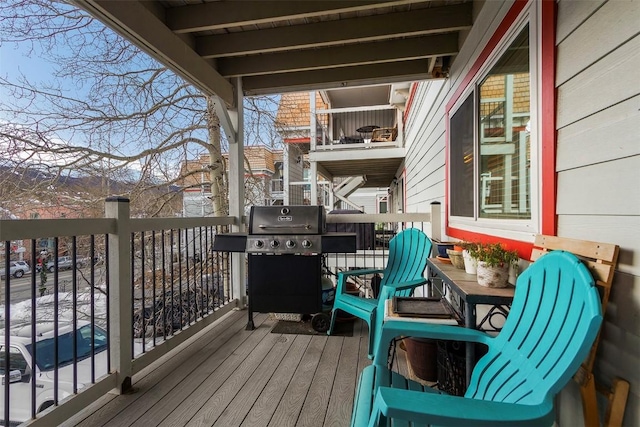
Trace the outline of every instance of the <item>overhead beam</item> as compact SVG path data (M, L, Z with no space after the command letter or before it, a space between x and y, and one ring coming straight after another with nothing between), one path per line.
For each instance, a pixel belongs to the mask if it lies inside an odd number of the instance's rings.
M139 1L78 0L76 4L98 18L105 24L168 67L172 69L188 81L207 94L219 96L229 106L235 105L234 92L233 86L214 69L206 60L202 58L174 33L167 28L165 24Z
M415 3L415 0L367 0L345 1L341 0L325 1L266 1L233 1L211 2L172 8L167 20L168 25L175 33L184 33L237 27L315 17L330 14L335 14L360 11L369 9Z
M205 58L237 56L260 53L265 53L349 43L380 40L392 37L405 37L457 31L470 28L472 24L472 3L458 5L425 9L419 9L414 11L347 19L336 21L324 21L305 25L285 26L275 28L199 37L196 40L196 51Z
M304 71L316 69L367 65L385 62L396 62L437 56L458 54L458 36L454 33L449 34L433 35L334 47L260 55L255 55L246 57L226 58L218 60L218 70L224 77L245 76L275 73Z
M420 59L411 61L404 61L400 63L385 63L362 66L335 68L330 69L306 71L291 73L270 74L257 76L251 76L243 78L243 85L246 95L253 95L274 94L287 92L330 89L400 82L425 80L432 78L428 71L429 59Z

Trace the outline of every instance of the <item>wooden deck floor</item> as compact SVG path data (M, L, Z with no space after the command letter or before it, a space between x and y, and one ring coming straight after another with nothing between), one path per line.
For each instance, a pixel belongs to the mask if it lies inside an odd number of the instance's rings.
M224 318L215 326L184 345L171 357L167 357L133 378L136 392L125 395L109 395L64 425L81 427L100 426L201 426L248 427L275 426L279 427L348 426L358 374L370 362L367 356L367 324L356 319L352 337L316 335L299 335L270 333L277 321L264 314L255 315L255 331L245 331L246 311L235 311ZM402 357L398 365L403 367Z

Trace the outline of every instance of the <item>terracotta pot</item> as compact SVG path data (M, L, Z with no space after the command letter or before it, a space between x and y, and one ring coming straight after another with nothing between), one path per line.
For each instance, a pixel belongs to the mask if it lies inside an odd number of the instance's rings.
M435 340L419 338L405 338L403 340L407 354L407 358L414 375L423 380L428 381L437 381L437 345Z
M485 262L482 261L478 261L477 270L477 280L479 285L487 287L498 288L506 287L508 283L509 271L509 264L506 263L501 266L491 267L487 266Z

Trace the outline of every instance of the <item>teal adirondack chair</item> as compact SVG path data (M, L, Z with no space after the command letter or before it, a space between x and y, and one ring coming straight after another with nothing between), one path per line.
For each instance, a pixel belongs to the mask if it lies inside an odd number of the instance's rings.
M387 263L385 269L363 269L340 272L338 275L336 292L328 335L332 334L338 310L341 310L366 321L369 328L369 357L373 359L374 346L376 342L376 330L382 322L385 301L393 296L410 296L416 287L425 284L426 280L423 275L426 268L426 261L431 252L432 244L427 235L417 228L408 228L399 233L390 240ZM382 275L378 298L364 298L346 293L346 282L349 277L377 273Z
M400 321L388 322L384 324L373 364L365 368L360 377L351 426L387 426L393 421L393 425L484 426L551 426L554 421L554 397L568 382L586 357L598 333L602 320L600 299L592 277L585 265L570 252L554 251L537 260L518 278L512 307L502 331L494 337L479 331L460 327ZM470 384L464 397L446 395L409 380L386 369L387 353L383 347L398 335L481 343L488 346L488 353L479 360L472 373Z

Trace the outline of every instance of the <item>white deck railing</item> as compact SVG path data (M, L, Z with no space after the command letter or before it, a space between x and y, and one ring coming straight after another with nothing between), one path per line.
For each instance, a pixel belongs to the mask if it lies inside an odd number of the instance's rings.
M229 232L230 226L242 223L244 218L223 217L131 219L128 199L108 198L105 204L105 219L0 220L0 242L4 242L3 263L16 254L11 252L20 241L27 251L23 255L35 262L44 246L49 253L72 256L75 267L69 271L57 269L44 274L34 271L19 279L9 276L4 279L0 302L4 307L2 312L4 331L11 330L20 324L31 326L50 321L56 331L65 322L87 322L105 329L109 336L107 366L99 366L98 357L90 357L94 372L105 374L88 380L75 378L71 387L60 380L52 386L52 408L40 413L42 401L29 404L29 424L35 426L58 425L113 389L123 392L130 388L132 376L171 351L232 309L245 306L245 281L233 274L234 262L244 262L244 257L233 257L226 253L215 253L210 250L215 234ZM344 225L371 231L370 241L355 254L338 254L326 257L326 267L334 271L355 266L383 268L386 257L385 243L400 229L414 226L422 229L431 237L440 237L440 205L435 205L430 213L370 215L366 214L328 215L328 227ZM10 414L17 412L15 400L8 400L14 386L6 382L2 402ZM10 339L6 338L2 345L5 361L9 358ZM25 384L35 396L36 384L31 376ZM33 366L30 355L26 354L27 363ZM88 265L78 260L94 260Z

